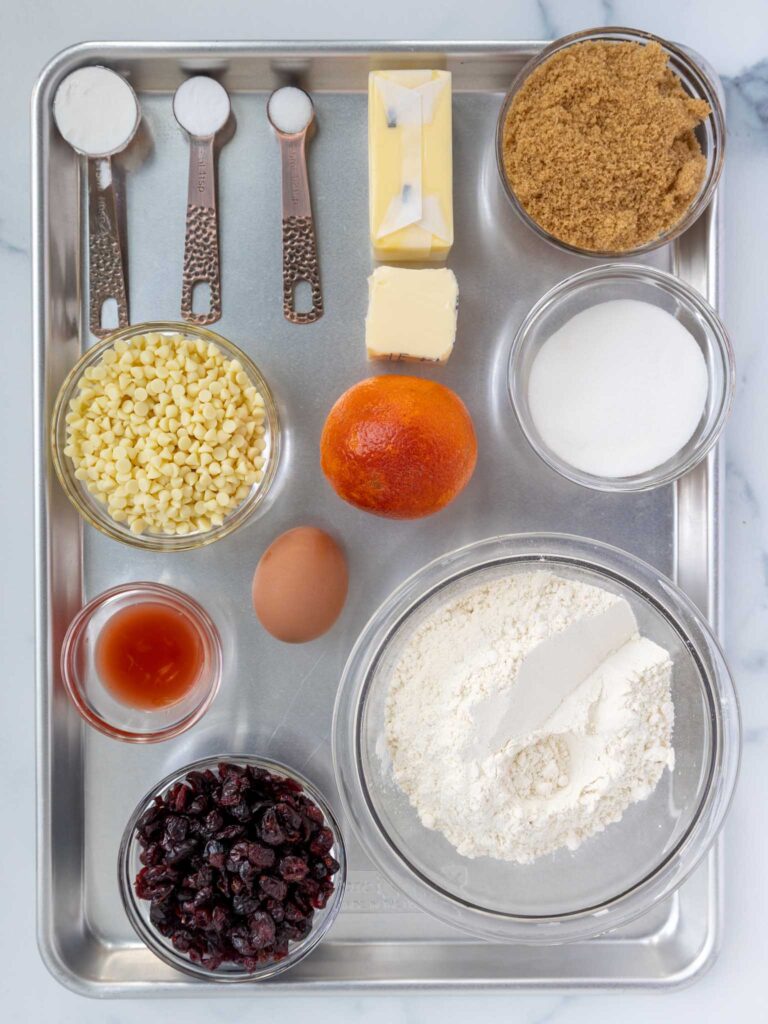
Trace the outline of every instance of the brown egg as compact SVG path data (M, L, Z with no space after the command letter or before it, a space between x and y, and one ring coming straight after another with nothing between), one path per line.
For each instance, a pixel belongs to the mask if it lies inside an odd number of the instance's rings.
M348 585L348 570L345 555L335 540L322 530L314 527L302 526L290 530L276 538L267 549L257 565L252 584L252 596L255 613L266 630L282 642L301 643L315 639L329 630L339 616L346 600Z

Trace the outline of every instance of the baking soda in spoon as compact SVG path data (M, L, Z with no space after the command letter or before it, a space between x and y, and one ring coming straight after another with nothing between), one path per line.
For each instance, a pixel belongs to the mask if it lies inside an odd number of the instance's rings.
M295 87L287 86L277 90L271 94L268 104L268 115L271 123L280 132L291 135L300 132L308 126L313 116L313 107L310 97L301 89Z
M708 390L708 372L704 357L692 334L668 312L652 304L635 300L616 300L595 305L570 319L544 343L534 359L529 378L528 397L531 418L544 443L554 454L580 471L608 478L628 477L655 469L681 450L694 434L705 407Z
M175 90L172 110L178 123L187 133L190 145L189 156L188 190L181 301L181 315L185 321L201 326L209 325L220 319L222 312L221 279L216 182L216 165L215 136L224 127L230 116L230 101L228 93L217 80L201 74L187 79ZM208 286L208 309L195 310L195 291L198 286Z

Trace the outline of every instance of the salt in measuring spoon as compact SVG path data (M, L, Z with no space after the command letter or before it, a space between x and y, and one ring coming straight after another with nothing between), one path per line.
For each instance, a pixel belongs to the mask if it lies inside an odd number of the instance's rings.
M104 338L116 328L103 326L105 303L114 299L117 309L117 327L125 327L129 323L125 265L114 190L111 157L125 148L134 137L141 118L139 103L134 90L119 74L103 66L89 66L74 71L61 82L54 97L53 114L61 134L77 153L88 158L89 232L89 322L91 333Z
M215 173L214 138L229 119L231 107L228 94L221 84L207 76L194 76L183 82L174 94L173 109L176 120L189 136L190 148L189 172L181 304L181 317L188 322L202 326L217 322L222 315L220 265ZM194 290L197 284L207 284L210 292L208 312L195 313L193 307Z
M316 322L323 315L323 299L320 285L319 268L310 196L306 156L306 142L315 127L315 110L311 98L304 90L289 86L274 91L270 96L267 105L267 115L280 143L282 170L283 307L284 317L291 322L299 324ZM305 312L297 312L295 289L299 282L306 282L311 288L312 308Z

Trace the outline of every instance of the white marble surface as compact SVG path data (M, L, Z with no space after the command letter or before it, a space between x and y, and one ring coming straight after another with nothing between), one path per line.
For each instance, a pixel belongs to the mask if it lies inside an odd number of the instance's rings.
M129 0L0 0L0 140L0 276L4 321L0 403L3 431L0 513L3 530L0 636L5 670L1 692L4 783L0 815L0 983L3 1019L16 1022L124 1022L240 1020L329 1021L405 1022L439 1019L446 1024L480 1019L565 1024L620 1019L627 1024L648 1020L761 1022L768 1019L766 952L768 820L764 781L768 763L768 449L768 345L765 340L768 248L768 5L765 0L628 0L621 2L578 0L389 0L382 6L345 0ZM38 956L34 936L34 793L30 354L30 288L28 98L39 69L58 49L85 39L432 38L459 39L546 38L598 24L634 25L689 44L705 55L725 78L730 146L725 189L726 233L726 313L740 361L737 405L727 433L726 646L741 695L746 732L742 776L726 832L726 919L722 954L710 973L687 990L662 996L618 995L328 998L313 1005L306 1000L248 1000L91 1002L63 990L49 977Z

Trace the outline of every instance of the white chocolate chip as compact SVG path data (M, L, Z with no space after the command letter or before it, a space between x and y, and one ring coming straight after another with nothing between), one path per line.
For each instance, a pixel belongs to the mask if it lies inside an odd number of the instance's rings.
M83 482L116 522L127 523L132 533L186 534L223 524L224 516L245 499L263 477L265 420L264 399L250 382L238 360L229 360L215 345L175 335L150 334L115 343L96 364L85 371L69 407L65 453L75 466L75 477Z

